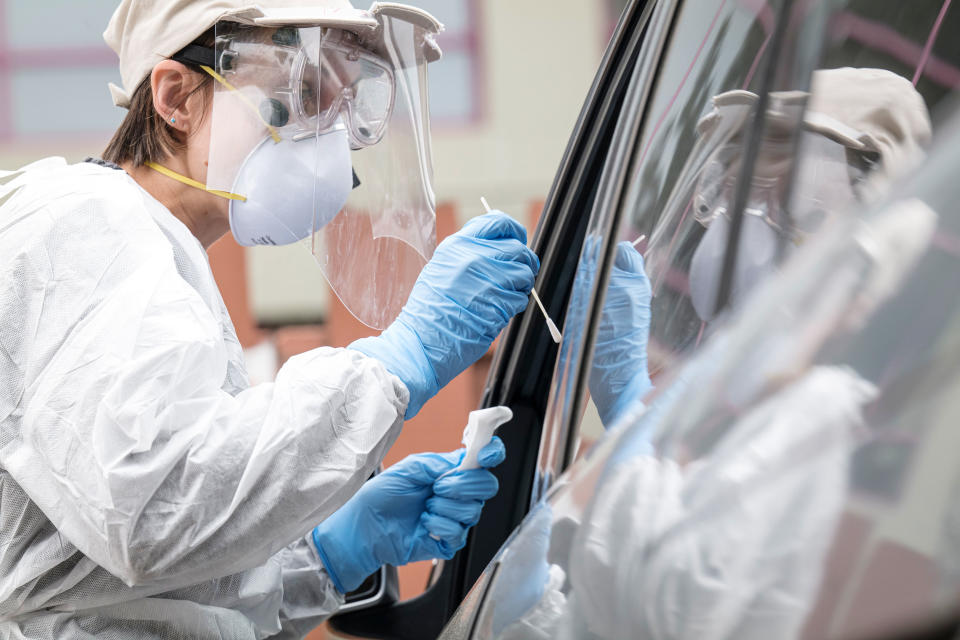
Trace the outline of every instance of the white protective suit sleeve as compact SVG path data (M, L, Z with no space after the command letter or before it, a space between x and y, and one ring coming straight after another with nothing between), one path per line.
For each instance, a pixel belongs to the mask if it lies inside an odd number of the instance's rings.
M335 614L344 601L344 596L335 587L320 559L310 533L278 553L282 568L283 600L280 610L281 633L272 637L287 639L298 639L304 637L331 615Z
M344 503L373 471L399 432L408 396L405 386L375 361L356 351L322 348L294 357L282 367L274 383L259 385L232 395L222 389L229 362L219 323L200 295L179 276L169 244L143 209L141 192L134 184L110 181L110 189L46 199L35 188L12 194L25 202L4 224L0 257L4 271L15 276L0 289L1 365L11 385L0 397L0 463L64 536L88 557L130 585L176 588L261 565Z

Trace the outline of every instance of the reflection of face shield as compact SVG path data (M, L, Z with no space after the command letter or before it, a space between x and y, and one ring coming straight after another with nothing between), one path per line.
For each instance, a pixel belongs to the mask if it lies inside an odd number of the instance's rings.
M854 185L862 179L862 170L847 163L848 151L844 146L817 133L805 132L801 136L799 162L794 179L794 197L788 210L782 207L792 166L792 145L786 140L764 140L751 182L732 279L730 301L734 304L772 271L790 246L801 243L804 237L818 228L825 219L853 205L856 201ZM691 303L702 320L709 321L715 316L723 262L729 238L730 210L740 166L739 145L731 143L717 149L705 167L693 198L695 219L707 228L692 257L689 275Z
M383 34L376 53L363 46L354 33L327 27L268 28L223 21L216 26L215 68L206 70L216 78L206 188L231 194L230 221L234 237L241 245L287 244L306 239L334 292L358 319L375 328L385 328L399 313L419 272L436 247L424 43L431 31L421 19L414 23L394 16L375 13Z
M756 95L743 91L731 91L714 97L713 108L696 126L699 137L648 245L646 256L656 299L665 283L676 288L678 269L689 268L684 292L700 321L710 321L715 317L735 193L740 179L750 179L728 299L733 302L748 291L784 257L791 247L800 243L828 217L843 211L857 201L857 187L869 165L867 150L859 141L859 133L826 115L804 112L807 96L802 92L772 93L765 118L764 136L759 145L757 161L746 178L742 166L745 127L755 120ZM672 313L682 313L683 307L674 305Z

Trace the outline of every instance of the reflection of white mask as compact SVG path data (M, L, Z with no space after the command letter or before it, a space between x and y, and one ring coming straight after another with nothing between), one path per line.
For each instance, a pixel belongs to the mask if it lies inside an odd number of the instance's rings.
M245 195L246 201L230 200L230 228L237 242L242 245L285 245L304 239L331 221L344 206L353 186L352 166L346 128L341 126L330 132L296 141L287 138L277 142L268 136L246 157L238 174L232 192Z
M700 318L707 323L716 316L716 304L723 268L723 260L728 241L729 221L724 215L718 215L705 232L692 258L689 273L690 298L695 310ZM752 289L760 280L775 269L779 242L777 232L760 216L747 213L743 217L741 232L731 285L730 303L733 304Z

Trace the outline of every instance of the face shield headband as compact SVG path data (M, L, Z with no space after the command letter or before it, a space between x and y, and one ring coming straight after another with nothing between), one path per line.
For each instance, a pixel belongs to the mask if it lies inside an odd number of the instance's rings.
M764 140L750 185L732 277L731 300L735 302L771 273L791 246L799 245L828 219L841 214L858 202L857 185L863 182L865 173L860 154L816 132L803 131L796 157L788 141ZM689 277L691 303L702 320L711 321L717 313L716 304L724 255L728 246L731 205L739 172L740 145L732 141L716 150L702 171L694 199L694 218L706 229L691 259ZM787 188L792 179L789 206L782 206L788 199Z

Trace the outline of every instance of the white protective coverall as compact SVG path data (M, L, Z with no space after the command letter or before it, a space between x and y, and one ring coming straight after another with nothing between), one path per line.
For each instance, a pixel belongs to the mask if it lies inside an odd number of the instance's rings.
M69 166L61 159L46 159L0 179L0 638L250 638L302 636L343 603L306 536L310 529L345 502L370 475L398 434L409 395L405 386L374 360L352 350L321 348L293 357L271 383L249 387L239 344L200 244L182 223L120 170L90 163Z

